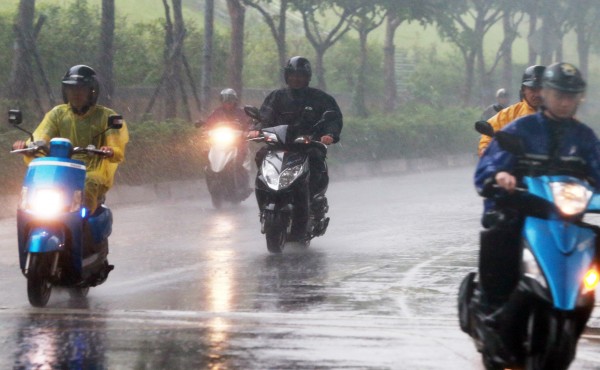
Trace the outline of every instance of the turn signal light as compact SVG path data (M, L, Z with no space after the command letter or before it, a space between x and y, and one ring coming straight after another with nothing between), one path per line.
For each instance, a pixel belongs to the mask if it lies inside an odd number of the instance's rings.
M584 288L585 292L591 291L595 290L600 280L600 276L598 272L595 267L593 267L585 274L584 279Z

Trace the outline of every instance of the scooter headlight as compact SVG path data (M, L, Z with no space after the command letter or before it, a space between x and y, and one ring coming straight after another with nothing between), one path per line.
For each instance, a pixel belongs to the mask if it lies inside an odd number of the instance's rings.
M535 280L540 283L542 287L547 289L548 287L546 280L542 271L539 265L534 256L529 248L523 248L523 255L522 262L524 275L529 277Z
M233 129L229 127L217 127L217 128L210 130L208 134L210 138L211 145L228 146L234 145L239 134L239 131Z
M553 182L550 185L552 191L554 202L559 209L564 215L571 216L584 212L593 194L594 193L582 185L575 183Z
M297 165L286 169L281 173L279 181L280 188L285 188L292 184L304 171L304 163Z
M267 184L271 189L275 190L279 190L287 187L293 183L304 171L304 163L291 167L286 169L280 173L277 170L272 164L268 162L264 162L261 170Z
M55 189L38 189L32 196L29 203L29 208L34 214L40 218L47 219L53 218L65 210L65 206L63 194L59 191Z

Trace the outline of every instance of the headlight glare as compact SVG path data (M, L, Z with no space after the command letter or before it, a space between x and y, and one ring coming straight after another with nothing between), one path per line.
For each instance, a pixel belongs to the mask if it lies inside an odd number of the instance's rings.
M217 127L219 128L212 129L209 133L210 140L212 145L230 146L234 144L238 135L236 135L236 131L231 128L227 127Z
M39 217L45 219L52 218L64 211L65 208L63 196L60 192L54 189L39 189L34 193L29 205L29 209Z
M574 183L552 182L550 185L552 191L554 202L559 209L564 215L571 216L584 212L593 194L594 193L582 185Z

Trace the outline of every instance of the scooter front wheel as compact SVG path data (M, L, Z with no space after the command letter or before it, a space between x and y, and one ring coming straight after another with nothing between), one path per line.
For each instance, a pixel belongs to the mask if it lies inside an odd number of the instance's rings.
M266 238L267 248L270 253L280 253L283 251L286 240L287 230L287 222L285 214L274 212L270 212L265 215L265 234Z
M566 370L575 356L578 336L577 335L577 325L573 318L566 317L551 311L550 312L539 309L531 312L528 320L526 345L528 353L526 357L525 370Z
M48 255L38 254L31 254L29 269L27 276L27 291L30 304L35 307L44 307L49 300L52 289L52 285L50 279L51 260Z

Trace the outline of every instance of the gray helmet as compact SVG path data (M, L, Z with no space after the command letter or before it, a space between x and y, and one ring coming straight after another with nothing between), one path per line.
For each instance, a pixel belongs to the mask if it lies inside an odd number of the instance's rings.
M508 94L506 90L507 89L501 88L497 90L496 94L496 98L504 98L508 97Z
M227 89L223 89L220 93L220 99L222 103L229 102L236 102L240 101L235 90L231 88L225 88Z
M538 65L533 65L526 68L523 74L522 79L522 86L530 87L534 88L538 88L542 87L542 77L546 66Z
M556 63L551 65L545 70L542 83L544 88L550 88L569 93L580 93L585 91L586 87L586 82L584 81L580 72L575 66L569 63L564 63Z
M68 102L66 95L65 88L67 86L85 86L90 88L90 94L88 102L89 106L95 105L97 101L99 92L99 83L97 79L96 73L91 67L84 65L77 65L70 68L65 74L62 80L62 90L63 100L65 104Z

